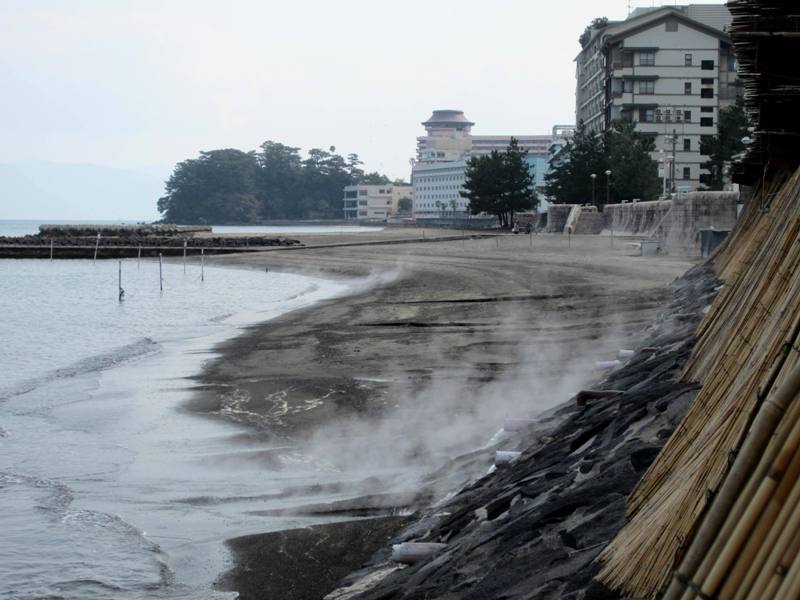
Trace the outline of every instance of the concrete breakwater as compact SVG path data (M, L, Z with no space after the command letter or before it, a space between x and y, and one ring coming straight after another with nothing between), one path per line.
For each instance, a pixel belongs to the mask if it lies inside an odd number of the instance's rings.
M303 245L297 240L271 236L212 236L210 227L190 227L170 225L101 226L85 225L41 225L39 234L16 237L0 237L0 258L93 258L97 249L97 258L121 258L141 256L155 256L161 254L169 256L182 255L185 248L187 253L198 254L201 250L210 254L250 251L255 251L268 247L286 247Z

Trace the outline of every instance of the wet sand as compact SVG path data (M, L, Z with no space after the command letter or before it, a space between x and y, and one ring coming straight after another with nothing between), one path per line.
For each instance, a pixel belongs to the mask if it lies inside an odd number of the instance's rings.
M694 264L682 256L640 257L629 239L597 236L516 235L435 242L431 237L457 235L461 232L426 231L422 242L420 230L400 229L374 233L297 235L307 248L212 258L215 264L294 272L352 281L353 294L323 302L250 329L222 346L220 357L206 366L192 410L224 415L251 426L257 435L310 441L338 422L376 423L377 437L352 440L352 429L341 429L340 438L349 436L347 448L331 452L330 461L344 469L352 457L379 451L383 440L402 457L401 463L439 472L427 482L440 494L456 488L487 469L486 456L478 456L449 469L448 459L478 447L508 417L526 417L567 400L578 387L594 378L594 361L614 359L618 349L630 346L669 300L669 283ZM237 563L231 585L243 591L243 598L274 598L287 587L271 589L258 570L242 569L242 565L271 564L282 559L274 543L234 545ZM315 597L334 586L342 570L317 566L312 573L294 573L300 587L304 578L315 578L315 587L292 597ZM376 491L355 489L349 515L367 514ZM391 489L401 497L393 507L418 508L432 496L403 494L409 490ZM349 555L348 565L369 558L366 545L361 554ZM415 438L428 425L437 435ZM238 411L224 410L234 397ZM368 519L352 527L371 528ZM259 577L259 586L250 585L250 577Z

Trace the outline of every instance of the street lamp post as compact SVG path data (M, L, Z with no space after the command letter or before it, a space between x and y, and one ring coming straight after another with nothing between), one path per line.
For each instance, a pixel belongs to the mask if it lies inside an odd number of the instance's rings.
M605 170L606 180L606 206L610 205L610 177L613 171L609 170ZM610 244L613 249L613 214L610 225L610 231L611 233Z
M592 181L592 205L596 205L595 198L595 183L597 175L593 172L590 176Z

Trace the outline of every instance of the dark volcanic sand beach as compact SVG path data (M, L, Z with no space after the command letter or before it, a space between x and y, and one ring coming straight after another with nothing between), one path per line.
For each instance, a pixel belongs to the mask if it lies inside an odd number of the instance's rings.
M332 506L299 507L297 511L319 515L322 524L326 514L365 516L399 508L417 509L485 472L493 457L480 451L451 463L448 459L481 447L501 425L504 417L528 417L567 400L581 386L596 378L594 361L614 359L618 349L629 347L671 298L668 284L691 266L691 261L678 257L640 257L626 239L591 236L566 236L544 235L522 236L431 242L430 237L459 232L427 232L425 243L332 246L337 243L412 239L421 237L418 229L359 234L295 236L310 247L213 258L215 264L278 270L352 280L353 294L317 304L255 327L222 346L220 358L207 365L191 408L202 413L221 414L252 426L255 435L284 438L327 450L331 462L345 471L354 458L368 454L382 466L439 471L418 487L370 478L353 489L351 501ZM232 542L237 566L226 576L226 586L241 591L243 598L279 598L290 587L294 598L317 598L331 590L343 573L372 556L374 543L356 544L337 567L337 553L324 548L319 536L302 531ZM286 540L292 540L292 556L302 555L304 545L317 552L316 567L295 572L296 584L286 582L292 571L277 579L263 576L280 563ZM367 519L347 524L347 539L358 540L359 523L365 533L378 525ZM380 521L380 540L403 522ZM235 398L237 411L225 410Z

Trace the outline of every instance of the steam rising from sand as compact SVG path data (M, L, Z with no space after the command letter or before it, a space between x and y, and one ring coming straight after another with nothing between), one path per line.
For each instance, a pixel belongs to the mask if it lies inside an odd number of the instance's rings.
M390 407L380 417L348 418L329 423L312 434L305 444L310 455L348 472L363 471L372 474L403 469L409 477L418 477L442 465L450 458L484 447L506 418L529 418L567 400L583 386L599 377L593 370L596 360L616 358L617 349L630 344L630 337L614 311L595 305L589 313L567 314L558 322L553 321L551 312L542 315L522 313L511 302L478 327L483 331L457 349L449 346L453 336L432 334L433 355L440 358L430 366L429 376L409 375L399 358L380 373L364 373L365 379L390 381L384 391ZM406 273L401 263L392 273L375 274L362 283L365 288L401 278Z

